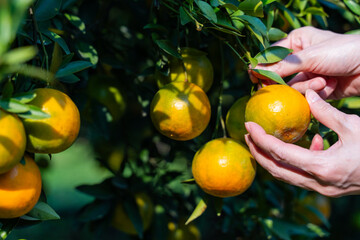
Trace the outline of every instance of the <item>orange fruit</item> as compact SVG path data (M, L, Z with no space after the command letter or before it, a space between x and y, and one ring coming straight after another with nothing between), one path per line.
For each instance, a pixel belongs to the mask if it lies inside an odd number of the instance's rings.
M171 82L176 81L187 81L195 84L202 88L206 92L209 90L213 83L213 78L214 72L213 67L210 61L207 57L205 52L192 48L182 48L180 53L181 53L182 60L176 59L178 58L173 58L170 60L169 69L170 72L168 77L158 76L162 74L157 74L157 83L160 88Z
M301 93L294 89L286 85L274 84L262 88L253 95L248 102L245 111L245 120L246 122L250 121L258 124L263 127L266 132L280 139L285 142L294 143L302 137L308 128L310 121L310 109L307 101Z
M121 87L118 81L109 77L105 76L100 76L90 79L88 86L87 91L90 96L91 97L104 106L105 106L108 111L112 117L112 121L118 121L123 115L125 111L126 107L125 98L124 100L124 95L121 91Z
M255 177L256 169L256 164L255 160L245 145L231 138L218 138L208 142L199 149L195 155L192 164L192 172L196 182L204 192L217 197L230 197L238 195L247 190L251 185Z
M246 105L250 97L251 96L244 96L236 101L231 107L227 113L226 118L226 128L231 138L233 138L241 141L245 144L245 140L244 136L247 132L247 131L244 124L245 122L245 111Z
M150 116L155 127L159 132L168 137L175 140L184 141L192 139L200 135L206 128L210 120L211 110L209 100L205 92L195 84L187 82L173 82L166 85L155 94L150 106Z
M4 110L0 109L0 126L1 124L0 133L0 174L7 172L11 169L21 160L23 155L25 151L26 143L26 139L25 130L23 125L21 121L16 115L9 113L5 112Z
M185 225L185 221L180 221L178 224L171 222L168 223L168 229L169 231L167 236L167 240L199 240L201 239L201 235L199 230L195 224L191 223L187 225Z
M35 153L57 153L63 151L72 145L72 144L76 139L78 135L80 127L80 115L78 109L72 100L65 94L57 90L48 88L41 88L33 90L36 96L29 104L34 105L41 108L44 112L49 114L50 118L40 119L23 119L23 121L27 137L27 143L26 150Z
M143 225L143 231L147 230L150 226L153 217L154 211L154 207L152 202L150 198L147 194L143 193L136 193L134 197L136 202ZM123 206L120 202L115 207L114 214L111 222L113 227L119 230L128 234L135 235L137 234L136 230L131 220L125 211Z
M320 225L323 223L322 221L317 215L311 208L315 209L327 219L329 219L331 212L331 204L329 198L317 193L311 193L307 195L306 194L305 198L301 199L297 204L295 207L295 211L300 214L301 214L303 218L300 222L304 222L305 218L308 222L310 222L314 224Z
M9 171L5 173L0 175L0 218L14 218L19 217L27 213L34 207L38 200L40 196L42 184L40 171L34 160L28 155L23 156L25 160L25 164L19 163L13 168Z
M125 145L123 144L114 144L111 142L103 140L103 143L99 142L95 144L94 149L97 154L98 154L100 159L103 160L110 170L116 173L120 170L125 154Z

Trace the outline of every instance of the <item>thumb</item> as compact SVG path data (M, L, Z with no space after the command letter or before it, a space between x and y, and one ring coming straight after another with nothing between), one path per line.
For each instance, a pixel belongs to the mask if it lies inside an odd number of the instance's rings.
M347 115L344 113L335 108L325 101L314 91L310 89L307 89L305 95L307 100L310 106L311 112L316 119L320 122L340 135L344 130L344 125L346 121Z

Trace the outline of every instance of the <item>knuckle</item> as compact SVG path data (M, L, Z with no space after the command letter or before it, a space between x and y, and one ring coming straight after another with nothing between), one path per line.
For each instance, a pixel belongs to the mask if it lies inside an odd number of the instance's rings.
M319 193L325 196L335 198L341 196L341 194L338 189L328 186L326 187L324 187L318 190Z
M360 120L359 116L358 116L354 114L344 115L342 113L344 119L343 124L346 128L351 130L352 131L356 132L360 132Z

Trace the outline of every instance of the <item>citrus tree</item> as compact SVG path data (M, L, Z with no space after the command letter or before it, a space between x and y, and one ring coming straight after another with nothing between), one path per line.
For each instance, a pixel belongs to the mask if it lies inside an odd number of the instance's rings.
M256 97L257 86L250 81L248 72L252 71L266 85L270 81L284 86L289 79L283 79L274 72L252 69L259 64L271 64L281 60L291 53L291 49L270 45L285 37L291 30L304 26L312 26L355 35L360 19L360 5L354 0L287 0L149 0L119 1L110 0L90 1L0 0L0 120L4 127L0 129L0 239L6 239L13 230L62 217L47 203L38 168L33 159L40 153L55 154L69 148L78 136L90 142L100 167L105 168L112 173L111 177L94 185L77 186L78 191L92 197L92 201L73 213L81 229L95 239L112 239L115 235L125 239L309 239L338 235L340 227L332 228L329 221L331 205L330 199L278 181L257 164L244 143L244 120L257 119L269 126L269 133L280 125L295 123L295 133L282 132L278 137L308 148L312 137L317 133L323 136L325 149L337 141L336 134L310 117L308 106L302 95L291 90L274 90L274 95L282 101L293 100L289 106L290 118L277 119L277 125L260 120L267 117L259 106L272 97ZM331 102L335 106L353 114L360 106L358 97ZM27 187L33 190L21 197L11 195L11 189L21 192ZM18 168L18 179L11 179L11 171ZM247 101L256 106L247 110Z

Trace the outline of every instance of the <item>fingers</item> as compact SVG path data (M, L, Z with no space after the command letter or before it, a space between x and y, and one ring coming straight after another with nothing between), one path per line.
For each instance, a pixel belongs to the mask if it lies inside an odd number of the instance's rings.
M344 123L346 123L347 115L333 107L328 103L323 100L317 93L310 89L308 89L305 95L308 102L310 106L311 112L316 119L326 126L334 131L339 134L340 138L344 133Z
M309 149L313 151L317 151L325 149L324 148L324 146L322 137L318 134L317 134L313 137L312 142Z
M278 139L273 136L267 134L262 127L255 123L251 122L246 122L245 126L247 130L250 135L252 140L256 146L260 148L265 154L271 157L275 160L283 163L291 165L297 168L303 169L305 171L310 168L314 161L313 161L316 154L304 148L291 144L286 143Z
M310 76L313 74L303 73L299 73L299 74L295 76L292 80L288 82L288 86L289 85L297 90L303 94L305 94L305 93L307 89L311 89L318 92L319 91L323 90L326 86L327 82L326 82L325 78L320 76L314 77Z
M286 164L276 161L269 156L258 147L250 136L249 134L245 135L245 139L250 150L252 154L259 164L265 169L273 176L277 179L288 183L297 186L310 190L314 190L313 186L317 185L316 180L312 178L309 174L302 170Z

